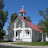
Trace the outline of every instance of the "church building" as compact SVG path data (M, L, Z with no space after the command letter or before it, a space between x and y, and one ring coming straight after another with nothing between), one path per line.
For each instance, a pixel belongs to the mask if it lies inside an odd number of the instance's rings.
M43 31L39 30L39 27L27 20L26 19L24 15L25 13L26 15L26 10L25 12L24 7L22 7L22 9L18 12L22 15L21 16L19 15L11 25L8 29L8 40L11 41L15 41L20 40L22 42L26 42L39 41L43 40L42 36L42 32Z

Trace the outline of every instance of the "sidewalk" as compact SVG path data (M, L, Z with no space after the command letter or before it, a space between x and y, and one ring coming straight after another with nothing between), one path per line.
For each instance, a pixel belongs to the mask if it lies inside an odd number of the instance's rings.
M17 47L21 47L32 48L48 48L48 46L32 46L20 45L16 45L9 43L0 43L0 45L7 46Z

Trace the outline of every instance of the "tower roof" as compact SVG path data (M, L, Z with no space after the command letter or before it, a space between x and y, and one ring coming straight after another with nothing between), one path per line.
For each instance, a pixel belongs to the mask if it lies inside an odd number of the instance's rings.
M24 14L22 13L26 14L26 13L23 7L22 8L19 12L19 13Z

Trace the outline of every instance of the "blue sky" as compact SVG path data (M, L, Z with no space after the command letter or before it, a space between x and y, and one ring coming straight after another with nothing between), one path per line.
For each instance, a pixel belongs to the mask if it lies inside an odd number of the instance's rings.
M39 20L43 19L43 17L39 15L39 10L42 10L43 11L47 9L48 7L48 0L4 0L5 5L4 10L4 11L8 10L8 20L5 24L4 29L5 31L6 29L6 34L8 34L7 27L9 26L9 22L8 21L10 21L11 14L15 13L16 12L19 16L19 12L21 9L23 4L24 6L24 8L27 14L24 16L30 16L32 21L32 24L33 22L36 26L39 22Z

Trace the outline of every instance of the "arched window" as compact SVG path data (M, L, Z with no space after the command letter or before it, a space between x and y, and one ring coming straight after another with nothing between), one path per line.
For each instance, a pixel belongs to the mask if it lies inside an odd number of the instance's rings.
M17 33L16 31L16 35L17 37Z
M29 32L26 32L26 34L29 34Z
M28 32L27 32L28 34L30 33Z

